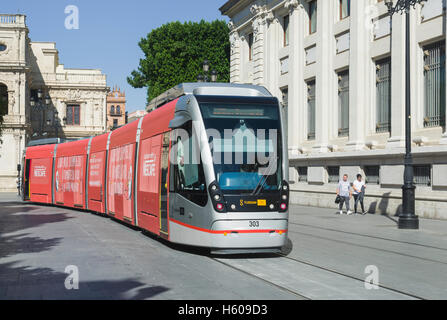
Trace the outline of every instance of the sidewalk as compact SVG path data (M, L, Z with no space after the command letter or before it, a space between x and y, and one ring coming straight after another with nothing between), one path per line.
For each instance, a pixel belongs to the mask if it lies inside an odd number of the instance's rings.
M0 208L2 202L13 202L22 201L21 197L19 197L17 193L0 193Z

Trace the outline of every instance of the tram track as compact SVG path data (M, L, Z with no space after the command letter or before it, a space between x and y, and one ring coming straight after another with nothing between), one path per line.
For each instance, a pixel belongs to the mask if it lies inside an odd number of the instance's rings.
M217 258L210 257L210 259L216 262L247 275L262 281L263 282L282 290L292 294L303 300L312 300L311 298L292 290L288 288L277 284L271 281L265 279L261 277L242 269L221 260Z
M352 235L369 238L374 239L387 241L404 244L412 245L421 247L425 248L434 249L445 251L447 251L447 248L443 248L429 245L412 242L407 241L403 241L389 238L382 237L347 231L330 228L328 228L317 226L306 224L290 222L289 220L289 225L292 225L305 227L322 230L340 233Z
M323 240L332 241L336 241L343 244L350 245L358 247L377 251L389 253L410 258L421 260L427 262L432 262L447 265L447 263L439 260L432 259L421 257L392 250L384 249L371 246L363 245L353 242L336 239L320 236L314 234L306 233L307 232L293 231L289 230L288 232L294 234L298 234L319 239Z
M297 290L293 290L284 286L278 284L274 282L252 273L239 267L235 266L228 262L223 261L218 258L211 258L212 260L235 270L255 278L278 288L284 291L291 293L296 296L303 299L308 300L314 300L304 293ZM334 269L319 265L300 259L289 257L283 254L275 254L276 257L289 260L298 263L320 270L356 281L357 281L363 284L366 280L355 276L338 271ZM377 284L379 288L411 299L422 300L426 300L426 299L417 295L393 288L389 286L381 284Z
M364 283L366 279L364 279L351 275L326 267L317 265L313 263L303 260L295 258L289 257L283 254L278 254L279 257L297 262L311 267L315 268L341 276L354 280ZM378 287L389 291L409 297L419 300L426 300L425 298L409 293L396 289L390 287L382 284L378 284Z

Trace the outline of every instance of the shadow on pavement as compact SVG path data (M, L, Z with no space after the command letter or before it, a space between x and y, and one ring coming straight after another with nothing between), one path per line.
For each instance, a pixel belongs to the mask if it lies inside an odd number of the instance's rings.
M68 276L62 269L58 271L50 268L28 266L26 260L21 261L24 254L38 253L39 261L45 261L41 256L53 248L60 245L64 238L43 239L26 233L14 234L14 233L48 224L63 222L73 218L64 213L52 213L32 212L43 207L19 204L13 202L0 204L0 300L10 300L14 299L23 300L73 300L77 299L98 300L131 299L140 300L152 298L171 289L161 286L151 286L133 278L116 280L82 281L82 272L80 275L79 290L66 290L65 282Z
M66 290L65 285L68 274L48 268L35 268L19 266L14 266L15 263L0 264L0 300L97 300L116 300L120 299L139 300L150 299L171 289L161 286L149 286L135 279L88 281L82 281L82 272L80 275L79 290Z

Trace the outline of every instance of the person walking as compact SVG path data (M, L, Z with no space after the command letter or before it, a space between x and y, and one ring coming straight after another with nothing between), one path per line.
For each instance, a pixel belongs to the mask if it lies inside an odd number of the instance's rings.
M361 174L357 174L357 181L356 179L353 183L353 192L355 204L354 205L354 211L356 215L357 213L358 203L360 202L361 207L362 211L362 215L366 215L366 212L364 206L364 197L365 193L366 185Z
M343 215L343 205L346 204L347 214L347 215L351 215L352 213L350 210L350 200L352 197L352 189L351 185L348 180L348 176L346 173L343 177L343 180L340 181L338 186L337 189L337 197L338 195L340 197L340 201L339 205L340 215Z

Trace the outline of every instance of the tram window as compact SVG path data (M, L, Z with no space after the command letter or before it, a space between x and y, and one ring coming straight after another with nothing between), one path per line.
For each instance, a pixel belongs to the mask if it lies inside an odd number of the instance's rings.
M201 206L205 206L207 202L207 198L206 185L203 166L200 156L200 149L197 148L196 138L192 136L192 122L189 122L182 127L176 130L176 136L173 147L175 152L174 175L174 190L189 200Z

